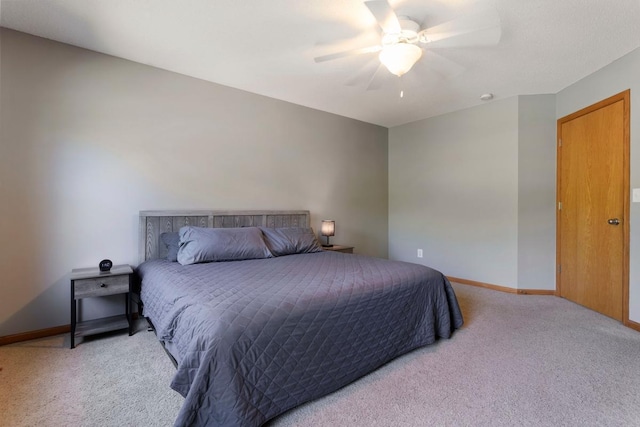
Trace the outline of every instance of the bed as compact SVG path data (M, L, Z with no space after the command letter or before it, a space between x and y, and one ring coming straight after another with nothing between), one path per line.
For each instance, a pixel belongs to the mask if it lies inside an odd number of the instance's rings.
M188 240L185 230L208 232L240 232L251 235L261 229L269 249L274 249L268 238L269 234L309 229L309 211L142 211L140 215L140 264L137 269L141 285L140 295L145 315L154 326L158 338L175 361L178 368L170 386L186 398L175 422L175 426L259 426L289 409L337 390L401 355L442 338L448 338L464 322L452 287L441 273L421 265L330 251L298 251L278 256L186 265L167 259L171 248L162 244L165 237L180 230L182 241Z

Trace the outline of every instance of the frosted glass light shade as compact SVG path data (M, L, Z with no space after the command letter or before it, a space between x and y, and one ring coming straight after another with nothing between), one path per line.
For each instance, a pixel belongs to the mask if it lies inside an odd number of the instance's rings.
M379 55L379 59L387 68L394 75L401 76L410 70L413 66L420 58L422 54L422 49L414 44L406 43L398 43L385 46Z

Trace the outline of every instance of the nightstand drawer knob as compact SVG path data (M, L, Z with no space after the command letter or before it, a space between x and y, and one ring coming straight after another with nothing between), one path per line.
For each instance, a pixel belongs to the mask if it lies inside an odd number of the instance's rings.
M103 283L99 286L102 288L108 287L107 286L107 284Z

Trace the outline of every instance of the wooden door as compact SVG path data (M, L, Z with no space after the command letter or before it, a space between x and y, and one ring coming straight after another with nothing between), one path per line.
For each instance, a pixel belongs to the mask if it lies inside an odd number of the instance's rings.
M557 291L560 296L621 321L628 321L628 265L629 141L629 90L558 120L558 152L557 279Z

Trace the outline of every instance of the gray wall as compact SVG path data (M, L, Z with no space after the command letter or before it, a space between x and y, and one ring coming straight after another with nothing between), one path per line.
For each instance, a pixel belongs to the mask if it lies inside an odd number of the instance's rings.
M0 180L0 254L0 336L69 324L69 273L72 268L94 266L105 257L117 263L137 263L137 215L139 210L192 208L233 209L310 209L313 227L319 231L320 220L330 218L338 222L334 243L356 245L356 252L386 258L388 245L387 129L199 80L12 31L1 29ZM86 303L85 319L120 309L120 301Z
M554 95L522 96L390 129L389 138L390 237L389 258L422 262L435 267L452 276L522 289L555 289L555 210L556 120L627 89L631 89L631 137L630 180L631 188L640 188L640 108L633 108L640 96L640 48ZM640 248L640 208L638 203L630 203L630 266L629 319L640 322L640 265L637 261ZM479 245L478 230L482 226L490 235L485 245ZM429 248L423 262L414 256L417 247ZM473 200L474 193L487 194L487 204ZM515 163L500 168L495 162L496 158ZM483 132L477 132L479 119L489 124ZM498 218L506 227L501 232L492 224ZM494 201L508 209L490 209ZM514 110L497 107L502 102ZM518 149L514 161L514 145ZM515 214L513 208L514 202L518 206Z
M389 258L422 263L433 267L450 276L512 288L549 290L555 288L555 123L553 94L515 97L393 128L389 132L389 207ZM416 258L416 248L423 248L425 257L421 259Z
M118 263L136 263L137 213L141 209L200 208L239 209L310 209L315 229L323 218L336 219L339 228L334 243L355 244L357 252L423 263L453 276L515 288L555 289L555 120L630 87L634 106L640 84L640 49L554 95L520 96L386 130L386 129L4 29L0 33L0 237L5 244L0 247L0 336L69 323L69 269L93 265L106 256ZM640 265L634 262L640 250L640 208L631 204L630 320L640 321ZM631 187L640 187L640 109L631 108ZM84 308L87 319L120 309L119 300L106 304L89 302ZM424 249L424 259L416 258L417 248Z
M421 263L435 268L450 276L512 287L517 287L518 240L518 101L516 97L392 128L389 132L389 258ZM417 248L424 249L424 259L416 258Z
M556 156L555 95L550 95L519 96L518 121L519 147L518 166L518 289L554 289L556 256L555 250L556 236Z
M631 139L630 178L630 188L640 188L640 49L636 49L622 58L559 92L556 98L556 117L560 118L628 89L631 89L631 109L630 132ZM640 323L640 265L638 261L640 254L640 203L630 203L630 281L629 300L630 319Z

